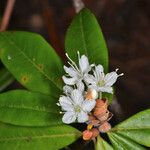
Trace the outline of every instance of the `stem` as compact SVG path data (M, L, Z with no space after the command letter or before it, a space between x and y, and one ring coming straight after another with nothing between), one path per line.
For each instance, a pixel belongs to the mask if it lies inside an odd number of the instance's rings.
M77 14L82 8L84 8L85 5L84 4L82 1L83 0L73 0L74 7Z
M56 51L60 56L62 58L65 60L65 57L63 49L60 38L59 38L60 36L58 32L58 31L55 21L55 15L53 7L49 5L49 0L38 0L39 5L41 9L41 11L44 21L46 29L48 33L48 36L49 40Z
M9 23L10 17L14 6L15 0L7 0L7 3L5 9L4 14L2 18L2 19L0 26L0 32L5 31Z
M99 99L102 99L102 92L99 92Z

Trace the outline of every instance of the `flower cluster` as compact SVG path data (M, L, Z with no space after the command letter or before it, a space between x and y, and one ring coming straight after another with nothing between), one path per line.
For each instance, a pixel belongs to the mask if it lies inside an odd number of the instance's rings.
M88 58L84 55L83 54L80 58L80 55L78 51L78 65L66 54L67 57L69 61L68 60L69 67L65 66L64 65L64 69L66 73L62 78L64 82L66 85L63 87L64 95L60 96L59 101L56 105L61 106L62 112L60 112L64 114L62 120L64 123L69 124L75 122L83 123L87 123L87 128L88 129L83 132L83 140L87 140L91 139L95 137L100 133L98 132L107 132L111 127L109 123L108 122L112 116L112 115L108 110L108 104L107 100L103 99L102 98L102 92L113 93L113 89L112 86L116 81L118 77L124 75L122 74L117 74L118 69L115 71L108 73L105 76L104 70L102 65L89 64Z

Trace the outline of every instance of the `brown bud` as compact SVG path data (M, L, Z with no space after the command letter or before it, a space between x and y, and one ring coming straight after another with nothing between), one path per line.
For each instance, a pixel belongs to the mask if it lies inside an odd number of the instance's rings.
M110 114L108 110L107 112L102 115L97 116L97 117L101 123L107 121L109 117L109 113Z
M99 125L99 131L103 133L104 133L108 132L111 128L111 126L108 122L104 122L100 127Z
M94 110L94 114L97 118L98 117L106 113L107 112L107 108L105 107L96 107Z
M97 118L93 115L89 115L89 121L95 120Z
M113 115L110 111L109 114L107 121L109 121L113 116Z
M105 99L97 99L96 102L96 107L102 108L100 107L106 107L106 109L108 105L108 101Z
M96 128L92 128L91 131L93 133L92 138L94 138L98 136L99 134L99 130Z
M89 130L85 130L84 132L83 130L83 139L86 140L90 140L92 138L93 134L93 132Z
M86 94L85 96L86 100L90 100L95 99L98 97L98 94L96 90L94 89L89 89Z

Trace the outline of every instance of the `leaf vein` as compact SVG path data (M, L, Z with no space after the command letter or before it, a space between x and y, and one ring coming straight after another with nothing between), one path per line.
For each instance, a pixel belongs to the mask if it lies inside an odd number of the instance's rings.
M37 71L43 75L50 81L59 89L62 90L61 87L58 86L46 73L40 69L38 67L32 60L32 59L29 58L20 48L16 45L12 39L9 39L9 42L16 47L16 50L17 48L21 55L22 54L28 61L29 62L37 69ZM4 35L4 37L5 37L5 36Z

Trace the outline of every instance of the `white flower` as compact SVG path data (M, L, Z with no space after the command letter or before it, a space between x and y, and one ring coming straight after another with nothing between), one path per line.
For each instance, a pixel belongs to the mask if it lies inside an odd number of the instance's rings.
M106 74L105 76L104 71L104 70L102 65L97 65L99 66L95 66L94 75L86 74L84 79L86 83L87 83L89 88L92 88L98 91L98 92L102 92L113 93L113 89L112 86L116 81L118 77L123 75L123 73L121 74L117 74L118 69L115 69L117 70Z
M89 64L88 58L84 55L83 54L80 59L80 56L79 52L78 51L79 67L76 65L68 55L67 53L66 55L70 62L68 62L70 66L71 67L68 67L64 66L64 69L67 74L69 77L64 76L62 77L64 82L65 82L65 84L69 85L73 85L78 83L78 82L83 80L85 74L86 74L91 70L91 66Z
M69 85L65 85L63 88L64 93L68 96L71 94L74 89L73 87ZM83 82L81 82L79 81L76 85L76 89L77 89L83 93L85 92L84 89L85 88Z
M95 106L96 102L97 101L93 100L88 101L84 99L82 92L76 89L72 91L70 96L61 96L59 99L59 105L63 108L61 109L65 112L64 113L62 120L64 123L69 124L75 122L77 119L77 122L82 123L86 122L87 120L88 122L88 113L92 111L92 110Z

